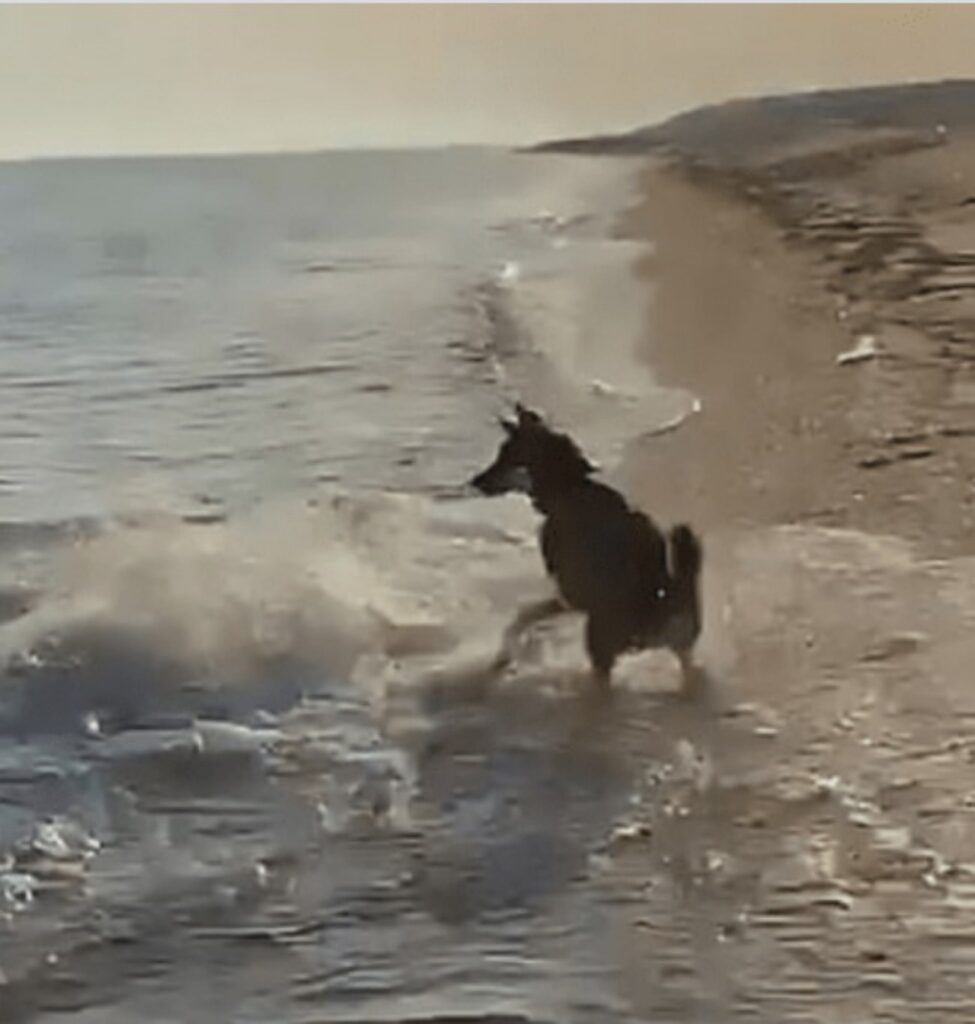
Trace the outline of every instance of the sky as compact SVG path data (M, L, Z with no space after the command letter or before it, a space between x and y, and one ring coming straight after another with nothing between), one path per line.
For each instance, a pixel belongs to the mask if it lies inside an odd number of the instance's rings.
M867 83L974 76L975 5L898 5L258 5L0 6L0 159L76 154L251 151L477 143L520 144L553 137L637 127L700 104L738 96Z

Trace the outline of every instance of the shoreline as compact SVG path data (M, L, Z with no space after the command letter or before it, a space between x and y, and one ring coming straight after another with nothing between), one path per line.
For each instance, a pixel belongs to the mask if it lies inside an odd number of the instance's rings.
M975 500L975 457L970 440L975 430L975 205L959 198L967 183L975 193L975 136L872 151L868 159L856 139L850 144L859 155L848 162L842 153L797 164L784 185L779 164L723 171L679 158L653 159L645 172L644 200L624 218L623 234L654 241L656 249L639 271L654 282L657 296L642 351L663 384L689 387L701 397L703 410L670 437L641 446L632 458L638 478L668 472L665 503L704 521L803 522L901 535L934 554L957 555L970 551ZM972 252L945 249L940 237L963 234L971 226ZM837 359L863 341L876 355L842 364ZM649 483L643 497L654 508L660 500ZM710 508L719 495L724 509Z
M687 743L714 776L685 825L665 821L641 850L653 859L714 857L720 868L695 879L701 897L687 896L696 1006L771 1021L829 1017L874 1018L881 976L885 1010L900 1019L941 1024L970 1017L971 980L951 966L969 909L962 892L975 874L969 771L975 751L975 697L969 692L975 617L975 198L975 131L908 137L872 127L837 134L831 129L790 140L791 154L754 145L704 161L689 153L645 154L643 200L622 218L619 232L655 244L638 270L655 295L640 352L662 385L688 388L703 408L674 432L633 442L625 468L634 501L664 522L688 521L704 533L706 626L698 654L712 683L712 700L665 716L671 743ZM645 975L670 938L643 908L622 914L624 991L646 1020L659 1010L668 984ZM785 852L809 857L784 881L778 876ZM834 909L814 908L817 893L836 893ZM672 686L661 664L648 685ZM839 359L860 344L866 359Z

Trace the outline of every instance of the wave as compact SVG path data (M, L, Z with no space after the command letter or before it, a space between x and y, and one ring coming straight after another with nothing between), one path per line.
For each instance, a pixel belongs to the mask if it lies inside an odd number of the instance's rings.
M157 514L112 525L62 546L50 559L43 589L33 596L28 610L0 625L0 662L20 680L21 706L38 705L28 716L33 729L84 714L86 700L123 706L129 716L158 702L166 690L206 681L225 688L298 677L303 689L376 682L396 663L444 658L472 643L486 645L512 605L539 586L531 511L517 499L448 501L418 494L324 492L314 504L280 501L228 521L199 525L173 515ZM66 680L59 698L31 700L30 693Z
M688 391L659 385L641 351L652 328L652 298L648 301L648 284L636 277L635 266L647 247L627 240L575 236L557 220L550 248L524 261L507 261L474 291L485 349L491 362L502 400L510 404L517 400L536 406L574 433L601 468L614 473L629 444L675 428L700 409L700 401Z

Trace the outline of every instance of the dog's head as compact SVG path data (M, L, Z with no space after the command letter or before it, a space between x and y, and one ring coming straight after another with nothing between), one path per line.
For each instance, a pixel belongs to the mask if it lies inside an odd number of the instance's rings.
M490 496L516 491L531 494L535 493L540 478L557 474L587 476L597 469L588 461L568 435L553 431L539 414L518 403L515 420L499 419L505 435L492 463L470 481L471 485L483 494Z

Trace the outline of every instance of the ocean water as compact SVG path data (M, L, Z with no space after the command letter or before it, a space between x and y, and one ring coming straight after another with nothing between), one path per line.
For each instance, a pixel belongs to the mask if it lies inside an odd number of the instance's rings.
M505 623L519 603L546 592L527 502L471 497L463 483L494 455L498 414L523 399L567 425L612 475L626 445L693 412L693 396L659 387L635 353L652 296L632 272L641 247L613 236L614 220L635 194L636 168L624 162L459 150L254 157L60 161L0 165L0 952L0 1020L167 1021L633 1020L615 975L626 955L614 946L614 885L603 855L661 748L616 708L595 712L580 696L578 623L541 636L512 677L493 679L486 667Z

